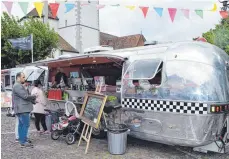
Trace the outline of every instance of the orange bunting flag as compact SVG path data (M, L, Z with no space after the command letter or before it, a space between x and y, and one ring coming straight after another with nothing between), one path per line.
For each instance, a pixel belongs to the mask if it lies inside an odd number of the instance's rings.
M52 14L53 18L56 18L58 9L59 9L59 3L51 3L49 4Z
M173 22L176 14L177 10L176 8L168 8L168 11L172 22Z
M138 7L142 10L144 17L145 19L148 12L149 7Z

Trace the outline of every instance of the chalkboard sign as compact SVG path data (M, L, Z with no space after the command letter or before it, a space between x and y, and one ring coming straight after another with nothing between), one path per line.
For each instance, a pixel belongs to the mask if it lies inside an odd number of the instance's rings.
M101 94L97 94L87 93L85 96L84 100L84 104L82 106L80 114L80 118L85 122L91 126L95 128L98 128L100 120L104 107L104 106L106 102L107 96Z

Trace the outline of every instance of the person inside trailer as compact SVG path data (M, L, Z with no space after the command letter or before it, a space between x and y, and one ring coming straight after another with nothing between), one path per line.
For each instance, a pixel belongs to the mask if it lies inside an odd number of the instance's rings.
M53 87L62 88L68 86L68 79L66 75L63 71L63 68L58 68L57 70L57 74L55 76L55 81Z
M139 80L133 80L133 85L136 87L140 86L139 85Z

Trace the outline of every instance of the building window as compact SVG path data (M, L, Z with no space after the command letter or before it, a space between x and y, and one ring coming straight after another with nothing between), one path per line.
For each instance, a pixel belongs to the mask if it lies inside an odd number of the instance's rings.
M67 20L65 20L65 26L67 26Z

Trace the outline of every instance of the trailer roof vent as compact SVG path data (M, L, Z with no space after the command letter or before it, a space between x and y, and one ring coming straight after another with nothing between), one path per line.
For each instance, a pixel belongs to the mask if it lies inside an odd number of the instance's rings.
M101 46L97 46L84 49L84 54L97 53L98 52L109 51L114 50L113 47L107 45L103 45Z
M66 55L61 55L57 57L57 59L61 59L68 58L76 56L77 55L64 54Z
M158 44L158 41L147 41L143 44L145 45L143 46L154 45Z

